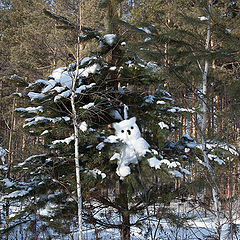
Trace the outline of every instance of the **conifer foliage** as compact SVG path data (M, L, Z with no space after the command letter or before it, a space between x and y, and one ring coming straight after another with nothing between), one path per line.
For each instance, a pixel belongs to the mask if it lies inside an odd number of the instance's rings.
M47 23L54 27L54 34L47 28L44 42L52 51L53 56L44 48L38 64L52 70L47 78L46 71L34 73L34 60L30 64L26 58L19 66L19 55L12 59L6 58L9 62L21 67L18 71L27 75L24 79L15 75L3 79L16 86L18 93L14 93L20 100L14 99L15 118L24 122L22 128L32 141L24 153L30 153L27 158L5 161L9 153L0 146L0 159L1 189L3 193L1 199L5 209L5 228L0 230L7 238L12 230L22 232L21 225L25 228L26 238L31 239L77 236L77 198L75 174L74 149L76 128L78 135L78 148L83 204L83 234L89 229L95 229L95 238L108 237L106 229L116 229L118 239L127 240L133 237L132 230L143 231L142 238L149 239L166 236L160 227L162 218L174 226L181 227L188 222L186 218L171 210L169 204L180 197L183 202L186 196L197 198L198 193L206 199L207 188L211 188L211 184L196 185L194 181L203 181L206 171L203 155L204 151L212 166L212 171L220 171L219 166L229 162L229 169L238 169L230 160L238 158L237 148L233 147L234 141L226 133L238 131L236 120L238 115L236 92L231 85L238 86L238 79L237 34L229 32L228 25L234 29L234 19L238 18L236 2L231 5L212 0L213 7L211 13L207 11L207 1L192 1L185 3L181 1L135 1L104 0L100 1L101 13L106 17L95 24L95 20L90 23L91 27L77 24L73 16L78 10L76 6L78 2L61 0L57 3L53 1L42 1L38 8L48 7L42 11L47 17ZM22 15L18 24L22 26L24 43L18 50L21 54L25 48L27 55L35 56L24 44L30 31L24 23L25 15L21 5ZM209 63L207 92L201 92L201 80L204 61ZM77 54L73 51L77 38L82 47L83 56L76 62L72 61ZM205 115L204 142L205 149L198 144L202 134L198 125L202 120ZM6 11L14 15L17 1L5 3ZM209 40L209 49L205 47L206 28L211 25L212 41ZM9 16L4 14L3 38L10 38L6 22ZM57 49L52 37L55 33L61 35L61 47ZM226 121L225 114L234 109L233 122ZM25 80L40 75L42 79L34 79L30 83ZM9 39L12 51L19 46L19 41L16 47ZM31 20L42 19L33 14ZM73 103L76 110L75 119L73 115ZM231 38L235 45L227 45ZM218 185L218 174L213 185ZM7 57L9 49L2 50ZM209 16L208 24L203 15ZM67 42L63 41L62 36L67 36ZM223 19L231 19L224 25ZM13 67L9 73L16 73ZM200 109L204 102L205 110ZM224 86L224 95L220 90ZM5 72L7 64L3 64ZM9 29L14 32L15 27Z
M21 223L28 223L29 228L39 234L47 233L50 226L64 235L69 233L70 224L63 226L62 219L72 219L76 214L76 198L74 170L73 129L70 97L72 93L72 79L77 79L74 97L79 133L79 148L83 195L85 223L102 228L117 228L121 233L121 239L130 239L130 227L141 223L141 215L136 222L130 223L130 216L143 213L145 208L156 202L166 202L154 192L160 186L154 183L158 177L149 175L149 169L155 174L165 175L166 180L173 183L170 176L182 177L181 172L188 175L188 171L182 168L180 163L166 152L164 160L163 153L163 137L157 137L152 138L150 132L155 131L160 136L164 132L176 127L174 121L167 117L164 121L160 113L165 112L169 115L181 109L171 106L171 95L160 87L155 96L144 93L140 88L134 89L141 82L146 85L151 81L154 67L136 56L128 56L126 43L120 35L110 33L102 35L89 28L85 27L81 36L82 41L89 39L96 39L100 46L95 53L82 59L79 63L79 71L76 77L76 63L72 63L65 67L56 68L47 80L39 79L29 84L22 93L27 105L14 109L24 120L23 128L38 140L36 144L36 153L14 167L14 171L18 172L18 177L10 179L6 178L4 184L6 194L2 200L22 202L12 220L11 228ZM136 160L127 164L132 173L125 175L120 174L121 180L115 171L121 167L119 160L119 154L124 158L121 148L128 149L129 145L122 141L111 127L111 123L127 121L131 117L136 116L140 124L147 129L144 134L150 145L146 144L146 151L142 156L135 150L131 152ZM123 219L114 223L110 220L102 219L99 214L94 214L103 208L109 215L112 210ZM67 20L48 12L54 19L64 19L60 22L70 25ZM114 66L112 61L108 62L108 54L114 50ZM146 124L147 116L154 117L150 123ZM150 147L153 143L155 150ZM184 152L184 146L180 152ZM112 190L112 195L108 194ZM170 145L175 148L174 144Z

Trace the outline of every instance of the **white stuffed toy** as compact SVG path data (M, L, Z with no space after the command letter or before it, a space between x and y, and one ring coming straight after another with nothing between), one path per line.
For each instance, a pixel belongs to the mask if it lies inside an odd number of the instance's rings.
M115 130L115 134L120 141L124 144L121 150L118 163L118 167L116 172L120 177L122 179L131 173L130 167L128 165L132 163L133 164L137 164L139 159L139 157L144 156L147 152L151 152L149 149L149 145L141 136L140 130L139 129L136 123L136 119L137 118L133 117L132 118L125 120L122 121L118 123L113 123L113 126Z

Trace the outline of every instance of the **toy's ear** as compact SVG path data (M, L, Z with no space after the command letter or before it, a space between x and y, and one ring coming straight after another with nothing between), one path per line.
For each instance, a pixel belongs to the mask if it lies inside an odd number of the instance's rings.
M133 117L128 120L130 122L127 124L132 125L136 124L136 117Z
M136 121L136 117L133 117L130 119L135 125Z
M115 130L117 131L119 128L119 123L113 123L112 125Z

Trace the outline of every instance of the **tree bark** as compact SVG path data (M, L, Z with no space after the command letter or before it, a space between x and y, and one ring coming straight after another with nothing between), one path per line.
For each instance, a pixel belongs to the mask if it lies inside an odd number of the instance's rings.
M130 216L128 215L124 215L126 214L122 213L122 219L123 219L122 223L121 236L121 240L130 240Z
M202 116L201 135L202 133L201 139L202 149L204 161L206 165L208 171L211 178L212 184L212 194L214 206L215 215L216 233L216 238L220 240L221 236L220 212L219 195L216 180L216 175L210 163L208 156L208 151L206 145L206 141L207 119L207 78L208 74L209 64L208 60L205 60L205 64L202 79L203 79L202 86L203 101L202 106ZM208 52L210 49L211 29L210 24L211 18L212 2L211 0L209 1L208 14L208 26L207 33L206 46L205 48Z
M81 1L79 1L79 31L77 45L77 58L76 71L75 75L72 80L72 87L71 102L72 114L72 118L74 129L74 143L75 159L75 163L77 191L77 195L78 213L78 233L79 231L78 238L80 240L82 240L82 202L81 181L80 173L79 152L79 132L77 120L77 114L75 104L75 96L76 84L78 76L79 70L80 49L81 48L80 39L79 34L80 36L81 28Z
M121 240L130 240L130 216L128 212L128 198L127 189L125 185L121 180L120 183L120 197L119 195L121 207L122 211L121 210L122 220L122 225L120 231Z
M16 107L16 100L14 96L12 108L12 112L9 126L10 126L9 136L8 149L8 170L7 177L10 178L11 176L11 170L13 162L13 134L15 130L16 126L16 120L14 114L14 110ZM15 90L18 91L18 89Z

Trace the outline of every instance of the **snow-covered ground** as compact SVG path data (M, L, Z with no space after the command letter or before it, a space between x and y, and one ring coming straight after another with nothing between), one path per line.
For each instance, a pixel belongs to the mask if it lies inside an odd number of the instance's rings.
M134 240L201 240L214 240L214 236L216 229L214 222L214 217L212 213L202 208L196 204L196 205L190 202L175 201L170 204L169 208L183 218L188 218L188 220L184 221L184 227L178 226L165 218L158 219L155 217L150 217L144 221L142 227L137 227L135 226L131 227L131 239ZM112 229L105 229L98 232L98 237L105 240L112 239L116 240L120 238L119 231ZM221 232L221 239L224 240L230 239L230 226L228 222L227 217L222 217L221 221L222 225ZM232 239L236 240L240 239L240 219L236 219L236 215L233 222L236 230ZM131 218L131 223L135 222L146 217L152 213L153 209L149 209L150 214L146 211L143 216L138 215ZM95 229L85 231L85 239L96 239Z
M215 232L214 217L211 212L207 211L191 201L187 202L175 201L171 202L169 208L174 213L182 217L182 219L188 218L188 220L184 220L184 227L173 224L166 218L158 218L149 216L154 210L153 206L142 214L139 214L131 218L131 223L138 222L136 221L143 223L140 225L131 227L131 239L134 240L207 240L212 240ZM84 240L91 240L95 239L108 240L117 240L121 238L118 229L104 229L99 226L92 227L92 225L84 224ZM52 230L50 229L44 232L39 231L38 239L45 239L64 240L77 239L77 235L76 222L70 226L71 234L61 236ZM14 231L10 233L8 239L13 240L20 239L25 240L30 239L31 233L27 231L24 224L18 226ZM227 219L223 213L221 222L222 224L221 239L224 240L230 239L230 226ZM237 218L237 215L233 215L235 233L234 234L234 240L240 239L240 219ZM107 219L108 223L119 223L121 220L118 214L111 210L112 215ZM110 209L103 209L99 212L96 207L96 216L101 220L106 221L106 215ZM4 227L4 210L3 205L0 205L1 219L0 226L1 231ZM47 209L42 209L38 214L42 216L50 215L50 205ZM18 211L21 206L17 204L11 207L11 212L10 217L14 216L14 211ZM43 224L40 220L38 223L38 229L40 229ZM2 234L1 239L6 239L6 236ZM238 208L238 202L234 207Z

